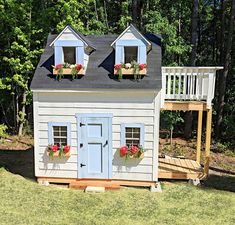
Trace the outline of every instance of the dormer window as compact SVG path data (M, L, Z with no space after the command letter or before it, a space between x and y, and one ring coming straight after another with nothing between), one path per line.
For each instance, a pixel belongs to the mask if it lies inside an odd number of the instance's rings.
M63 47L63 51L64 61L63 59L64 63L75 64L76 64L76 48L74 47Z
M124 49L124 59L125 57L124 63L131 63L133 61L137 62L138 60L138 47L136 46L125 46Z
M119 37L115 39L111 45L115 50L115 60L114 73L115 75L119 75L119 78L121 78L123 73L123 75L145 75L147 71L146 69L147 61L147 52L152 49L151 48L151 43L132 25L131 25L125 29Z
M59 79L65 75L72 75L73 78L79 75L84 75L86 71L90 53L95 49L88 41L84 36L80 34L76 31L70 26L66 26L62 32L58 35L50 45L52 47L54 47L54 59L53 74L58 75Z

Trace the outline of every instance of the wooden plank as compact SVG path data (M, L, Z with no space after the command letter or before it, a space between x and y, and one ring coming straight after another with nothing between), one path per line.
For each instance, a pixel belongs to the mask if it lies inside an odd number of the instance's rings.
M134 181L130 180L112 179L83 179L71 178L47 177L37 177L37 182L46 181L53 183L61 183L74 185L79 186L105 186L103 185L112 186L133 186L148 187L155 184L155 182L153 181L148 181L138 180Z
M187 173L188 172L186 164L184 159L179 159L178 158L177 163L181 169L181 172Z
M176 101L178 102L174 101L165 101L164 105L162 109L167 110L181 110L186 111L190 110L195 111L204 111L208 110L206 108L206 104L202 102L182 102Z
M209 168L210 152L211 138L211 134L212 118L212 108L210 109L208 109L207 112L206 130L206 136L205 153L205 157L204 168L204 172L208 177L209 172Z
M196 156L196 160L199 164L200 163L201 153L201 141L202 131L202 127L203 111L201 110L199 111L198 112L198 122L197 135Z
M187 173L192 173L196 172L193 170L193 166L191 162L189 161L191 160L185 159L184 161L187 168Z
M203 173L199 172L200 173L181 173L173 172L169 173L167 172L159 171L159 178L162 179L177 179L186 180L199 178L197 179L203 179L204 177L203 178Z

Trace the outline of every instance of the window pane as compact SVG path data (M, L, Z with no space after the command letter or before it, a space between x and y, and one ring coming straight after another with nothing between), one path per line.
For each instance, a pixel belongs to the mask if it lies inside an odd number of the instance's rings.
M133 138L138 138L139 140L140 136L140 133L133 133Z
M140 133L140 128L133 128L133 132L137 132Z
M124 47L125 63L131 63L132 61L136 61L137 63L137 57L138 47L136 46L131 46L127 47Z
M60 139L58 138L54 138L54 145L60 145Z
M62 132L61 131L60 136L67 137L67 131L66 132Z
M133 145L139 145L140 144L139 140L134 140L132 144Z
M132 128L125 128L126 132L132 132Z
M54 136L59 136L59 132L55 131L54 130L54 134L53 132Z
M67 126L61 126L60 129L61 127L61 131L63 131L67 132Z
M64 59L64 63L75 64L76 62L75 51L75 47L63 47Z
M58 132L60 127L58 126L53 126L53 130Z
M126 138L132 138L132 133L131 132L129 133L130 132L126 133Z

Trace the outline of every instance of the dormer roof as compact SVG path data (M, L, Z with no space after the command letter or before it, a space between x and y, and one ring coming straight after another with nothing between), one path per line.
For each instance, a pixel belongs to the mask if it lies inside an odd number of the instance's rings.
M50 44L51 47L55 45L53 44L63 36L61 35L66 35L67 33L68 37L64 36L65 39L69 40L73 39L77 39L82 41L86 47L90 47L93 51L94 50L96 49L94 45L82 34L76 31L71 25L67 25ZM72 37L71 35L72 32Z
M115 48L115 46L116 42L123 38L124 39L141 39L146 45L148 50L152 49L151 48L151 42L146 39L136 27L132 24L130 24L112 43L111 46Z

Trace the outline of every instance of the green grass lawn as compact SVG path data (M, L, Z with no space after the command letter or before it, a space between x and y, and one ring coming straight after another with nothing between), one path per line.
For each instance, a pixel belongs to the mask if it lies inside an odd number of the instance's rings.
M182 225L187 224L211 224L216 225L235 224L235 193L228 191L222 191L207 187L195 187L182 182L163 184L163 193L152 193L147 189L126 188L116 191L109 191L99 194L87 194L80 190L67 189L55 186L46 187L9 172L0 167L0 225L18 225L25 224L29 225L34 224L38 225L45 224L64 224L68 225L77 224L85 225L106 224L137 225L142 224L146 225L169 224L178 224ZM234 185L233 180L229 185Z

